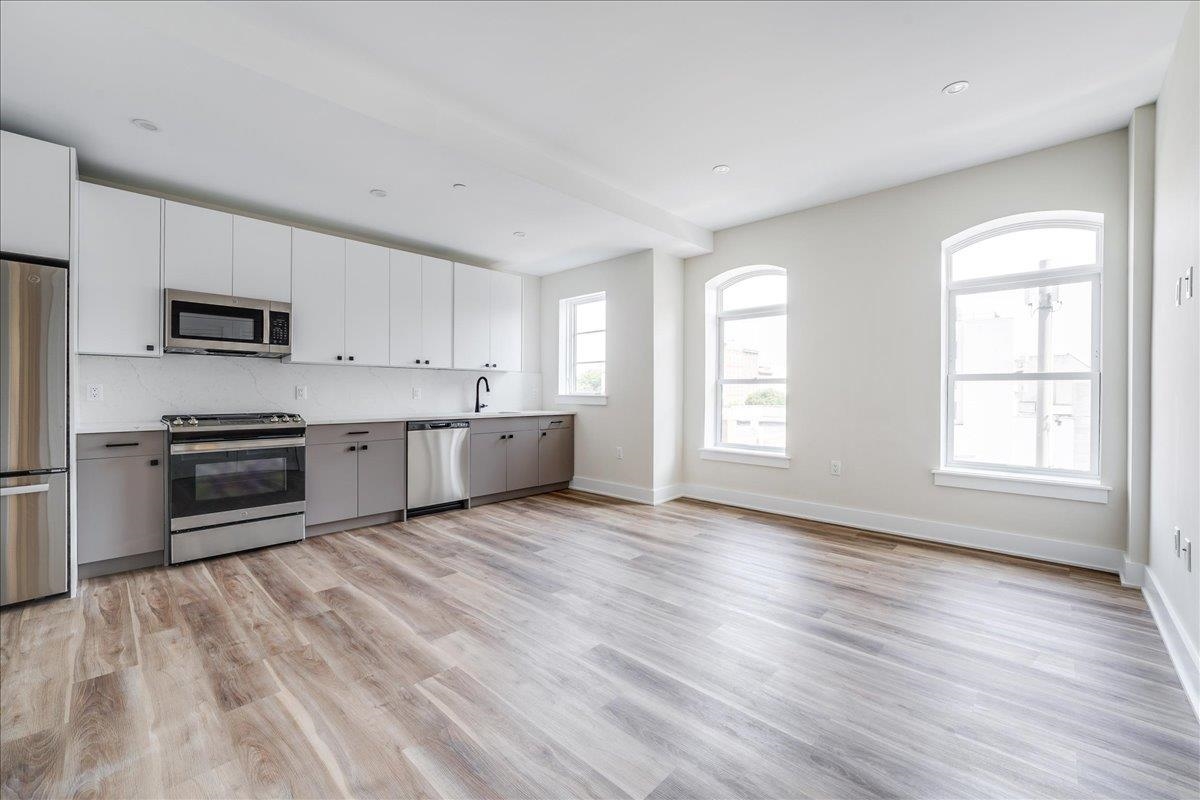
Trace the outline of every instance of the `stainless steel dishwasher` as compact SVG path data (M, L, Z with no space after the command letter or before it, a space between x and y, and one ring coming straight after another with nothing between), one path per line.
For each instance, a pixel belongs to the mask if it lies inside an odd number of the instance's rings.
M468 420L433 420L407 423L407 506L410 514L467 506L469 502L470 429Z

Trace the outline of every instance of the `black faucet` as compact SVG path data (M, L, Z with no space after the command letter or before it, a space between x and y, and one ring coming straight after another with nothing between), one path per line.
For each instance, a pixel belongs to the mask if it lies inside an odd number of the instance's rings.
M488 393L490 393L490 386L486 377L481 375L477 381L475 389L476 393L475 409L475 413L479 413L482 409L487 407L487 405L480 402L480 383L482 383Z

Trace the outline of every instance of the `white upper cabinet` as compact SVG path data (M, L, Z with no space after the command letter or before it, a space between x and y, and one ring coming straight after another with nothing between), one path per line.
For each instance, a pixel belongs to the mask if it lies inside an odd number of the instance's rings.
M164 243L163 252L165 289L202 292L229 296L233 295L233 219L231 214L166 200L164 212Z
M453 366L457 369L477 370L490 368L491 360L490 336L491 322L491 270L455 263L454 268L454 310Z
M416 254L391 249L389 253L390 263L390 364L394 366L412 366L421 365L424 359L422 347L422 257Z
M0 250L16 254L66 260L70 259L71 191L71 152L69 148L7 132L0 132Z
M291 303L291 227L241 216L233 216L233 296Z
M345 363L345 348L346 241L340 238L299 229L292 229L292 311L291 318L292 344L291 361L306 363Z
M455 265L448 260L421 256L421 296L422 316L421 331L423 364L431 367L452 368L454 325L454 295Z
M390 257L388 248L356 241L346 241L345 345L347 361L372 366L387 366L389 362L389 313Z
M454 306L454 367L460 369L494 369L516 371L521 369L521 329L522 289L520 276L455 263Z
M93 184L79 183L78 258L74 273L79 288L78 349L83 353L135 356L159 356L162 352L162 314L163 303L160 238L163 203L160 199Z
M522 280L520 275L491 271L491 298L490 339L492 368L509 371L521 370L522 338Z

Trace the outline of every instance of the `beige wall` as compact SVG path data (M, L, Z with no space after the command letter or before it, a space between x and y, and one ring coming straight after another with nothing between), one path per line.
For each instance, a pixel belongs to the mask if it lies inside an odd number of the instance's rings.
M548 408L576 411L576 479L599 481L649 491L653 485L653 286L653 253L649 250L545 276L541 280L543 407ZM607 292L606 377L608 400L605 406L556 405L558 382L558 308L560 299L601 291ZM616 448L623 448L624 459L616 459Z
M1157 103L1153 300L1151 340L1151 403L1150 570L1165 599L1178 618L1194 654L1200 644L1200 552L1200 493L1200 285L1194 292L1193 299L1175 307L1175 281L1189 265L1196 270L1195 282L1200 280L1200 64L1198 4L1192 3ZM1174 525L1193 543L1193 570L1189 573L1174 549Z
M698 485L1119 549L1125 549L1127 164L1125 131L1119 131L840 202L717 232L714 253L685 261L684 481ZM1107 505L933 486L930 470L938 465L940 441L940 244L945 238L979 223L1016 213L1059 209L1095 211L1105 214L1102 479L1114 489ZM724 270L748 264L774 264L789 273L789 469L705 461L697 456L703 438L704 282ZM829 475L829 460L842 459L844 473L839 479Z

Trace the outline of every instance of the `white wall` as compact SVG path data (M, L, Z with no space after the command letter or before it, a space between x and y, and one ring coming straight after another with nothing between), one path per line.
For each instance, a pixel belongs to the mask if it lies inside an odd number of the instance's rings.
M1192 3L1157 103L1153 302L1151 342L1151 407L1150 572L1189 641L1193 657L1200 644L1200 553L1193 552L1193 572L1187 572L1182 559L1175 556L1172 527L1178 525L1197 551L1200 546L1200 290L1179 308L1174 305L1175 280L1189 265L1197 271L1196 281L1200 281L1200 86L1200 56L1197 3Z
M614 492L630 486L647 492L653 487L653 300L653 253L649 250L541 277L543 406L575 411L576 479L582 483L589 481L615 485ZM558 309L560 299L601 291L607 292L606 385L608 396L605 406L559 405L555 402L558 386ZM623 448L623 460L616 458L616 448Z
M683 399L683 260L660 251L653 251L653 349L654 353L653 376L653 489L665 492L682 481Z
M1115 555L1125 549L1127 164L1125 131L1119 131L856 198L718 232L713 253L685 261L684 480L689 484L813 503L1098 546ZM1102 479L1113 488L1108 505L933 486L930 470L938 465L940 441L940 244L945 238L979 223L1016 213L1058 209L1097 211L1105 214ZM705 461L697 456L703 437L704 357L704 282L724 270L750 264L777 264L789 273L789 469ZM829 460L842 459L844 474L839 478L830 476Z

